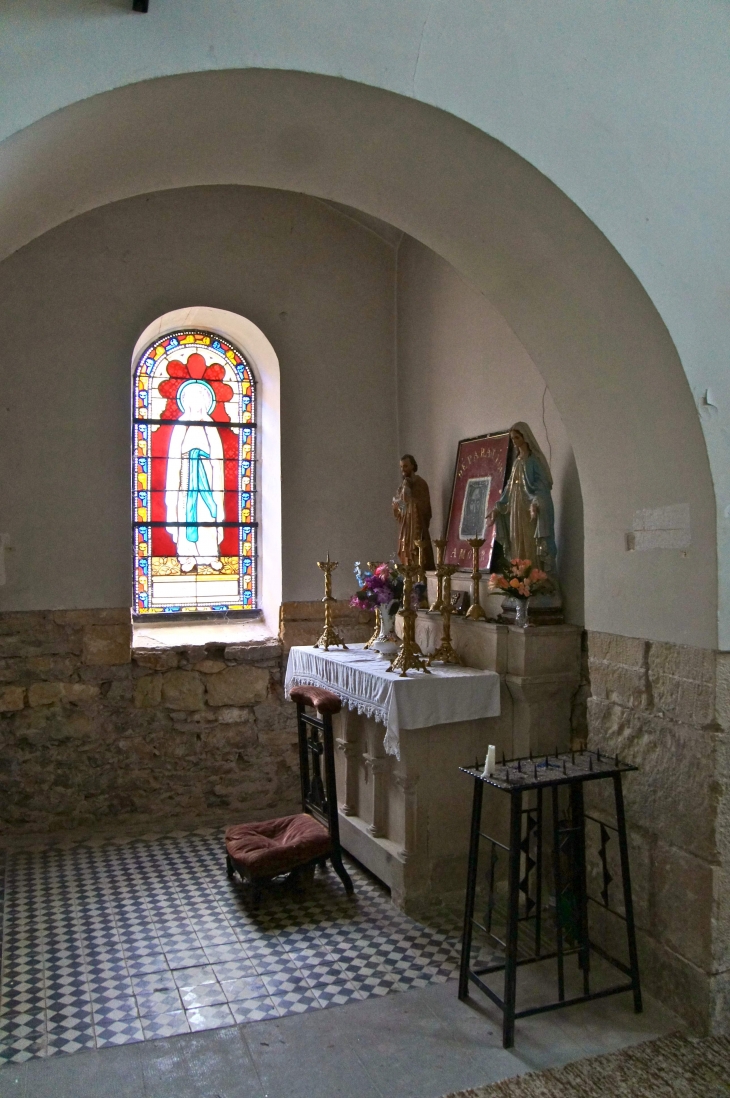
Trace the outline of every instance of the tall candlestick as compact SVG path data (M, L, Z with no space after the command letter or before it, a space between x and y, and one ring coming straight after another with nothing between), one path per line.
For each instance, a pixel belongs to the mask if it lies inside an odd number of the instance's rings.
M440 613L443 608L443 574L441 570L444 560L444 552L447 545L447 539L434 539L433 542L436 552L437 586L437 594L436 598L429 608L431 612Z
M429 664L436 662L451 664L460 664L461 660L452 646L450 631L450 623L452 611L451 604L451 576L458 570L456 565L448 565L440 564L438 569L442 582L441 612L443 627L441 643L433 654L428 659Z
M332 625L332 604L336 601L332 595L332 572L338 567L338 562L331 561L328 552L326 561L317 562L319 568L323 571L325 579L325 594L322 600L324 604L325 617L324 630L314 647L326 650L331 646L342 646L344 650L348 648Z
M408 670L413 669L422 671L426 674L430 674L425 660L415 639L415 624L417 613L411 604L412 588L414 576L418 573L418 565L399 565L398 571L404 575L403 604L402 616L403 620L403 638L400 650L388 669L391 672L400 672L401 676L405 676Z
M424 554L428 544L428 540L420 539L415 542L418 549L418 573L415 581L423 588L419 601L419 609L428 609L429 607L427 596L426 597L427 583L426 574L424 564Z
M487 616L480 603L480 583L479 552L486 539L484 538L471 538L468 542L472 549L473 562L472 563L472 586L471 605L467 611L466 617L471 620L486 620Z

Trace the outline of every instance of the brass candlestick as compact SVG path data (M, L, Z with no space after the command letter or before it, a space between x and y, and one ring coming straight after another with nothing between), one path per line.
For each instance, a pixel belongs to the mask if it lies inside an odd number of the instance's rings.
M382 617L380 607L376 605L375 610L375 627L372 635L365 645L365 649L370 649L376 640L379 638L382 626ZM375 569L383 562L379 562L367 561L367 566L371 573L374 573Z
M418 645L415 640L415 624L417 612L411 605L413 581L420 567L416 565L400 565L398 570L404 575L403 606L403 638L401 647L396 657L388 668L389 672L400 672L401 676L405 676L408 670L413 669L430 674L424 658Z
M347 650L346 646L332 625L332 604L336 601L332 595L332 572L338 567L338 562L331 562L328 553L326 561L317 562L319 568L324 572L325 580L325 594L323 599L325 616L324 630L314 647L323 649L327 651L330 646L341 646Z
M427 663L439 662L449 664L461 664L461 660L452 646L450 631L450 621L452 613L451 604L451 576L458 570L457 566L439 564L439 576L441 580L442 602L441 614L442 616L443 628L441 644L429 658Z
M436 550L437 590L437 594L436 598L429 608L431 612L440 613L443 608L443 574L441 570L443 564L444 552L447 545L447 539L434 539L433 544Z
M487 616L480 603L480 583L479 552L486 539L484 538L473 538L468 540L468 542L472 549L473 560L472 569L472 586L471 605L467 611L466 617L471 620L486 620Z
M427 582L424 564L424 557L425 551L428 545L428 541L421 539L415 542L418 550L418 573L416 578L416 582L423 585L424 589L423 593L419 601L419 609L428 609L429 607L427 596L427 590L426 586Z

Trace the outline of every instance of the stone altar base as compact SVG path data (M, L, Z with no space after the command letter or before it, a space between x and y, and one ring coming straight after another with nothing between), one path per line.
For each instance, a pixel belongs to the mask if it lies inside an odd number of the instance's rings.
M394 903L409 914L415 914L425 898L460 888L465 878L468 851L471 786L457 766L485 756L489 743L496 743L501 753L506 731L501 717L438 725L424 729L400 730L401 760L383 753L384 726L369 718L343 710L337 740L337 782L340 799L341 844L390 888Z
M458 768L484 758L489 744L495 744L498 758L566 750L571 746L571 703L580 683L580 629L567 625L523 629L489 622L474 622L453 617L452 640L465 665L498 672L501 679L501 714L497 717L400 731L401 760L384 754L384 725L346 710L337 717L337 777L342 845L390 887L395 904L415 916L425 900L463 886L466 871L472 789ZM441 617L419 610L415 635L424 652L433 651L441 639ZM489 827L501 831L503 820L492 820Z

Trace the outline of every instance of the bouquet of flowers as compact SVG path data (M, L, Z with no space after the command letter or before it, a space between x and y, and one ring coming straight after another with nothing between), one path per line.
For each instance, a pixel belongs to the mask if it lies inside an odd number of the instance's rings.
M507 595L519 599L527 599L534 594L549 593L552 589L552 585L545 572L533 566L531 561L514 558L506 563L503 573L493 573L489 580L489 591L494 592L502 589Z
M395 565L391 562L382 563L372 571L364 570L358 561L354 570L359 590L350 598L350 605L364 610L372 610L382 606L389 607L394 601L401 602L403 589L403 580L397 573Z

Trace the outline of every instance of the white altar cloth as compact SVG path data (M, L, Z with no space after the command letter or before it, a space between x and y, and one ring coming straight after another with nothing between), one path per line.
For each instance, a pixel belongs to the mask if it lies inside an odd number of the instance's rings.
M410 670L405 677L387 672L389 664L381 655L358 644L349 646L347 651L333 648L327 651L308 646L292 647L289 654L285 683L286 696L295 685L312 685L331 690L350 708L375 719L386 726L384 742L386 753L400 757L399 730L498 716L500 712L500 676L492 671L449 665L432 665L430 675Z

